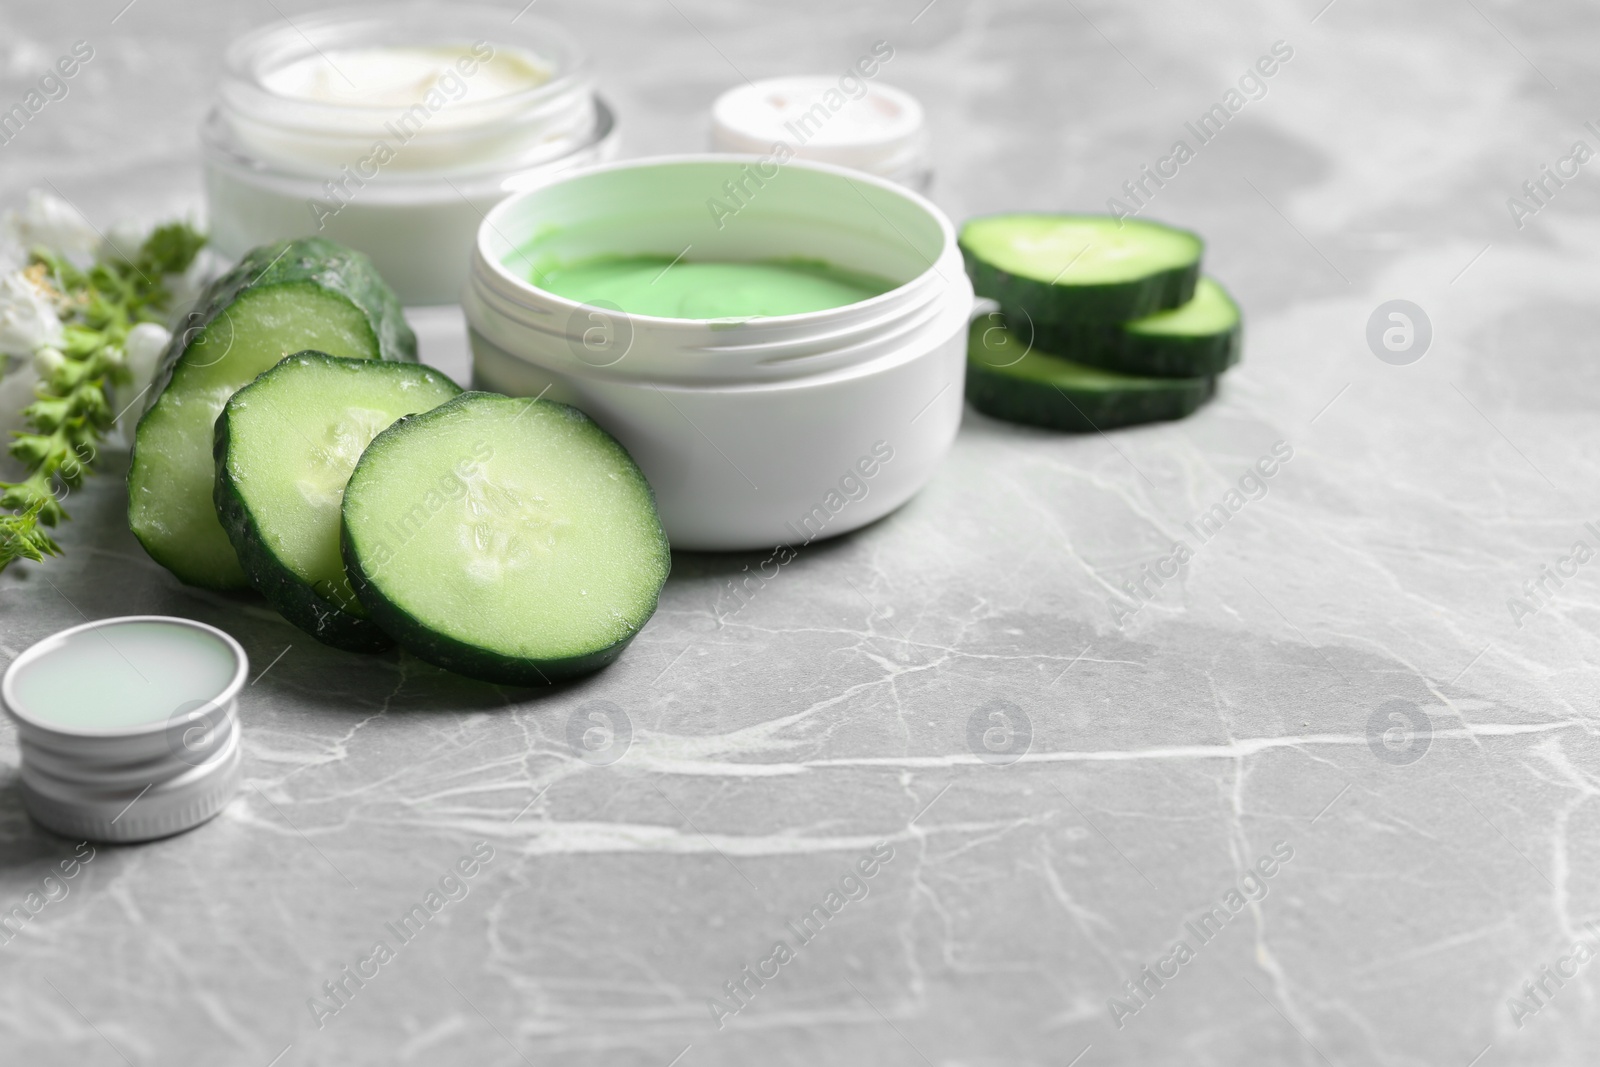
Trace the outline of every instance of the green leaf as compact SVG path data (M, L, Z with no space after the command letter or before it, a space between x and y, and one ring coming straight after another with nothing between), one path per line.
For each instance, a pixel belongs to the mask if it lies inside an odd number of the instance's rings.
M54 526L68 517L58 499L50 492L48 479L42 482L35 481L36 475L23 483L0 483L0 505L19 513L32 516L36 522L48 526ZM1 521L16 516L0 516Z
M41 561L47 556L60 555L61 551L56 542L38 525L38 511L29 511L21 514L0 516L0 570L19 559Z
M127 376L117 354L134 322L163 320L172 300L163 278L188 270L207 238L185 221L157 226L128 263L115 254L104 256L86 271L76 267L56 250L40 247L30 250L30 263L42 264L62 296L64 337L60 350L66 364L51 371L22 412L27 430L14 434L8 451L30 469L23 482L0 482L0 509L12 513L0 515L0 570L19 558L38 561L61 552L44 529L69 518L53 491L59 486L78 487L97 457L99 440L114 422L108 392L110 379Z
M163 274L173 274L185 272L193 262L195 257L206 242L207 238L187 223L179 221L162 225L153 230L140 250L140 264Z

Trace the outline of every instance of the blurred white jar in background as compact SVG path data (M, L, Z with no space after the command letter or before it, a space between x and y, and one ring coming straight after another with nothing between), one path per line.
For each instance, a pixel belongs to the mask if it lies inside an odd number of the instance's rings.
M714 151L769 156L777 145L785 145L793 158L829 163L867 172L924 192L930 186L932 175L923 110L917 100L903 91L878 82L863 71L876 72L878 65L866 56L857 67L838 75L801 76L766 79L729 89L713 103L711 144Z
M560 28L530 15L511 20L503 9L436 3L339 9L269 25L241 37L228 48L217 101L202 128L212 243L221 253L234 258L263 243L299 236L324 236L366 253L407 306L456 304L482 215L507 195L559 172L608 158L617 148L613 116L595 94L587 56Z

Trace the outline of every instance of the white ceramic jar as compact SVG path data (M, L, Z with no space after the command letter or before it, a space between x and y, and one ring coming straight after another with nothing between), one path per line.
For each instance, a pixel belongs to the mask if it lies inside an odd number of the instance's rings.
M514 195L489 213L480 230L463 305L470 328L476 385L513 395L557 399L585 410L629 449L653 486L664 525L675 549L728 550L797 545L857 528L899 507L928 481L954 438L962 413L966 334L973 298L949 220L924 197L886 180L828 165L794 162L779 166L759 157L706 155L647 159L599 167ZM632 315L559 297L531 283L534 262L571 262L609 255L691 256L701 260L810 260L900 283L877 297L822 311L768 318L701 320ZM729 204L729 189L742 190L734 215L707 203Z
M272 23L235 41L226 52L218 100L201 128L212 247L235 259L257 244L318 234L366 252L406 305L449 305L458 302L475 236L484 214L505 195L566 170L610 158L618 147L613 116L595 94L587 56L561 29L528 13L514 19L502 8L429 3L340 9Z

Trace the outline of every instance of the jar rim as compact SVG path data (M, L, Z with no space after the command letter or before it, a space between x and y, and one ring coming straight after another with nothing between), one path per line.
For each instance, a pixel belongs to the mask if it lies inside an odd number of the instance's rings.
M943 211L918 192L878 175L826 162L791 157L782 167L822 173L871 186L909 201L933 221L940 231L941 247L932 257L923 256L929 261L917 275L873 297L832 308L780 316L762 316L755 319L691 319L624 312L627 318L663 331L695 331L730 322L758 322L760 327L779 329L808 324L826 325L905 300L911 291L931 275L938 274L940 254L955 244L955 228ZM506 267L503 258L490 250L489 243L494 237L511 244L497 225L525 200L557 185L585 180L603 173L694 165L741 165L766 161L764 157L751 154L721 153L687 153L646 157L590 166L576 172L554 176L549 180L512 194L487 212L478 231L471 282L474 288L490 282L501 298L511 297L513 292L535 294L535 301L552 304L565 313L591 306L539 287Z
M225 50L210 138L235 145L248 159L307 176L336 178L341 166L376 163L372 169L457 174L499 163L510 169L568 155L593 138L597 124L593 74L587 54L573 36L553 22L530 15L508 23L502 8L417 2L395 6L348 6L258 26L232 41ZM470 46L477 60L469 67L465 53L453 67L440 68L439 84L408 104L311 99L268 86L270 74L294 63L320 58L332 66L328 53L344 49L435 47L441 45ZM524 53L547 74L546 80L478 99L470 95L469 79L497 53L480 54L480 44ZM408 162L389 168L388 162L403 152ZM447 87L446 71L460 75Z
M734 86L717 97L712 106L712 118L716 132L748 142L780 140L782 135L760 124L771 121L770 116L754 111L753 106L762 95L785 92L799 93L822 92L836 87L836 78L831 75L789 75L762 79ZM892 121L875 126L858 126L855 136L826 136L832 127L822 126L811 139L796 147L842 150L907 145L922 134L925 126L925 114L920 102L908 92L889 83L871 81L857 104L873 96L893 103L900 112Z
M275 56L285 62L321 52L324 44L317 39L341 31L361 30L376 31L375 44L383 37L409 28L408 18L439 19L441 32L493 19L497 26L503 22L504 9L475 4L449 5L419 2L400 5L352 5L328 9L293 21L263 24L234 39L225 50L223 65L224 86L245 92L244 99L273 101L277 107L286 103L307 114L368 113L402 110L390 105L336 103L286 96L270 90L262 81L264 53L281 40L295 46ZM503 43L524 47L550 63L552 76L545 82L493 98L457 106L459 110L502 108L520 101L531 102L557 97L590 80L588 55L573 36L552 21L532 15L513 35L497 29Z
M445 179L461 182L492 181L496 183L513 182L525 175L536 175L573 157L596 150L619 136L616 113L599 94L591 94L595 120L588 135L567 145L557 154L532 158L519 157L503 162L486 162L456 170L383 171L368 181L394 188L438 187ZM292 168L277 160L261 158L240 145L221 115L220 108L214 107L200 125L201 150L208 164L226 166L264 179L307 185L312 191L321 190L321 183L327 172L313 173ZM475 188L451 189L445 186L450 198L456 198L462 190L471 193Z
M526 364L598 380L646 382L696 388L769 388L868 373L906 358L906 353L952 318L965 322L973 299L951 222L938 207L914 191L877 176L830 164L790 158L780 165L806 180L755 211L756 229L746 236L709 237L700 254L714 256L714 246L733 261L786 254L906 281L865 300L795 315L697 319L626 313L612 306L582 303L542 288L518 271L512 251L548 232L576 256L648 250L605 246L636 232L648 234L641 244L672 245L668 256L694 235L699 180L747 176L753 157L707 152L624 161L553 177L492 207L480 227L462 303L473 337ZM626 172L695 168L666 177L657 197L649 196L649 179ZM554 192L551 202L533 199Z
M151 615L131 615L88 621L56 632L32 644L14 659L0 678L0 699L7 714L23 729L53 738L93 741L155 737L188 726L229 706L243 688L248 672L248 658L242 646L230 635L218 628L196 620L173 616ZM233 657L234 669L228 681L217 694L180 716L126 726L96 729L66 725L42 718L19 702L15 692L16 680L29 664L43 656L63 641L83 632L139 623L153 623L195 629L219 640Z

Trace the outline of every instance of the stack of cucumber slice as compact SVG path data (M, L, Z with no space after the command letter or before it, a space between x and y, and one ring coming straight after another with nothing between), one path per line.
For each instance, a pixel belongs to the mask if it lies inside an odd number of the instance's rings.
M645 476L620 444L580 411L554 402L463 392L441 374L415 363L414 343L394 296L364 257L324 240L304 240L258 249L207 292L192 330L175 338L154 398L139 424L129 478L131 527L152 556L187 583L213 588L254 587L293 623L329 646L375 652L396 643L426 661L473 677L510 685L541 684L597 669L617 658L654 611L671 562L669 547Z
M368 616L349 582L340 553L339 534L344 489L357 462L373 438L400 418L433 408L462 392L444 375L417 364L345 359L310 350L291 355L233 394L215 423L214 507L246 579L289 620L330 645L356 651L380 651L393 643Z
M959 241L977 295L997 301L1001 310L975 320L968 338L967 398L979 411L1007 420L1080 433L1187 416L1214 394L1217 377L1240 358L1241 319L1238 307L1219 284L1199 272L1204 243L1196 235L1157 223L1097 215L1009 214L977 218L963 225Z
M212 506L214 421L235 391L291 353L310 348L352 358L417 361L415 336L403 319L400 303L365 256L323 239L309 238L256 248L210 286L165 352L136 434L128 485L130 527L150 555L186 583L218 590L246 589L249 584Z

